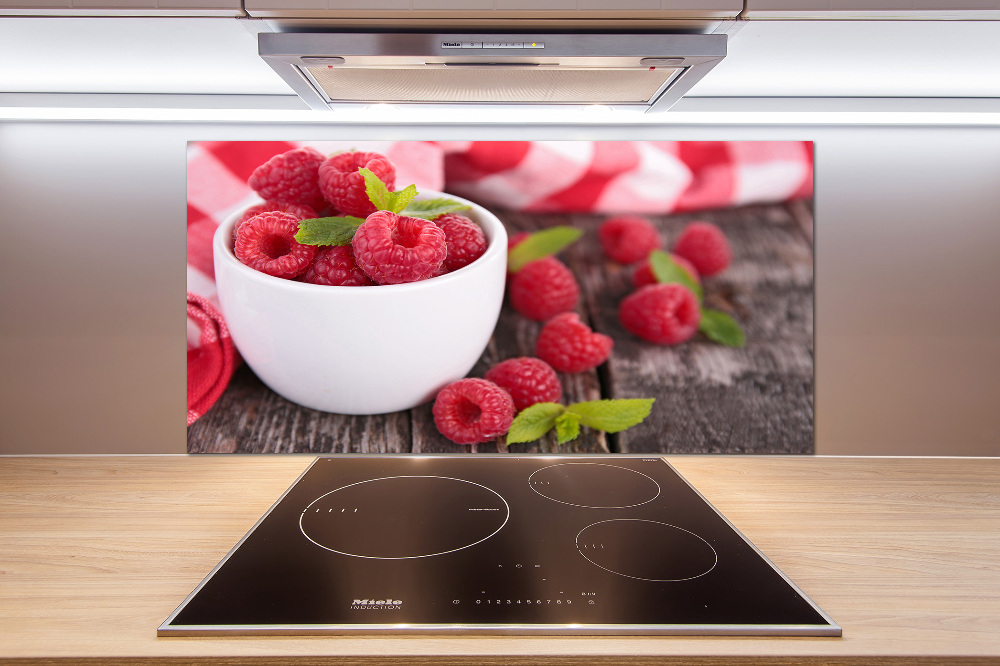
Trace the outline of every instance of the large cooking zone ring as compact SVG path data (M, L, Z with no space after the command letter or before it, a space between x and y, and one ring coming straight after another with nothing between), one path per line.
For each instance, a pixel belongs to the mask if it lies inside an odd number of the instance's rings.
M480 484L455 478L436 476L395 476L372 479L348 485L326 493L309 504L300 515L299 524L304 536L321 548L352 557L389 560L428 557L459 551L487 540L502 529L509 518L509 505L498 493Z

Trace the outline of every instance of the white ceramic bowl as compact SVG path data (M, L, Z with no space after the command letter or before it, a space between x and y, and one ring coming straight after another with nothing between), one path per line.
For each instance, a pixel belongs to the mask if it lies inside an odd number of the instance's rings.
M501 222L485 208L456 196L424 191L419 198L447 197L467 203L471 209L460 212L482 226L489 245L483 257L457 271L414 283L360 287L323 286L272 277L243 265L232 252L232 230L239 213L219 226L213 241L215 274L221 308L233 340L243 359L264 383L286 399L309 408L343 414L379 414L408 409L431 400L443 386L465 376L480 357L494 332L502 303L506 272L507 234Z

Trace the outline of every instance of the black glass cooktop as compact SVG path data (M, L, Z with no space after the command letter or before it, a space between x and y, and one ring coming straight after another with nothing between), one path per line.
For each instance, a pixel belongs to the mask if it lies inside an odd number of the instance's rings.
M840 635L842 630L777 569L663 459L638 457L459 456L319 457L157 631L159 635L391 633Z

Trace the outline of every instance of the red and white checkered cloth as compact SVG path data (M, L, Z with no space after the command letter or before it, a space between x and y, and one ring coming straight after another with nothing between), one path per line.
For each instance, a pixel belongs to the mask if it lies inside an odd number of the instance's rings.
M192 142L188 147L187 199L188 353L188 425L198 419L220 396L239 360L217 308L211 240L217 226L229 216L261 201L246 183L253 170L274 155L300 146L312 146L324 154L351 149L375 151L386 155L397 167L397 189L415 182L419 190L439 190L466 197L488 207L533 212L582 212L600 214L664 214L811 197L813 177L811 142L498 141L448 142L405 141L359 142L238 142Z
M441 142L446 153L445 176L448 191L481 204L531 212L559 212L663 214L786 200L812 194L812 142L733 142L511 141L507 142Z

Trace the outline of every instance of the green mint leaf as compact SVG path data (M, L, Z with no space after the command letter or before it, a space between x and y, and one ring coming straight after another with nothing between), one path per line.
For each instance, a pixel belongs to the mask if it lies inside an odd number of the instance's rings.
M567 407L567 411L577 416L583 425L610 433L618 432L641 422L649 415L654 399L608 399L595 401L576 403Z
M688 271L675 261L668 253L661 250L655 250L650 253L649 260L651 270L659 283L679 283L688 288L694 293L700 304L703 299L703 291L701 286L695 278Z
M410 202L399 214L411 217L432 220L445 214L469 209L469 206L454 200L446 198L436 198Z
M401 190L392 193L382 180L374 172L362 166L359 171L364 178L366 193L371 203L379 210L384 210L399 214L414 200L418 193L416 185L412 184Z
M515 273L532 261L556 254L580 238L582 230L567 226L556 226L539 231L534 232L508 252L508 271Z
M580 430L580 420L578 416L567 411L555 418L555 426L559 445L572 440L579 436Z
M545 402L532 405L520 412L513 421L506 438L507 444L533 441L539 439L555 426L557 417L565 411L565 407L557 403Z
M721 344L732 347L743 347L746 342L745 333L737 322L729 315L720 311L702 308L699 330L712 340Z
M370 202L379 210L391 210L392 194L388 189L384 182L372 171L363 167L359 167L359 172L363 176L365 184L366 192Z
M350 243L358 227L363 223L364 219L351 216L340 216L308 219L300 221L298 230L294 237L299 243L310 245L346 245Z
M390 210L395 213L399 214L411 203L418 193L415 184L411 184L402 190L390 193Z

